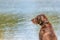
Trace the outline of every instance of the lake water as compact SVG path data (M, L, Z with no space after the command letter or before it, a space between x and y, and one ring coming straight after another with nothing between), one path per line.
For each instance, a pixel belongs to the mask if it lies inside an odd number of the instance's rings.
M39 35L38 37L39 33L38 35L40 28L40 26L38 25L36 25L31 22L31 17L30 20L28 16L27 20L17 23L18 24L13 27L6 27L2 29L0 29L0 40L39 40ZM58 40L60 40L60 29L59 31L60 26L59 28L60 25L54 27L57 27L57 31L56 29L55 32L57 36Z
M0 0L0 11L1 13L20 13L21 14L23 13L23 16L25 15L26 17L25 18L28 17L26 21L24 20L24 21L17 23L17 25L15 25L14 27L6 27L2 29L0 28L0 40L39 40L38 33L39 33L39 29L41 28L39 26L35 25L31 22L31 18L33 18L33 15L37 15L37 13L39 13L39 12L53 11L53 12L60 12L60 1L59 0ZM54 25L54 29L56 27L58 29L54 31L55 31L58 39L58 40L60 40L60 29L59 28L60 28L60 25L56 26ZM31 16L30 14L32 14ZM27 16L30 16L30 17ZM53 15L55 15L53 14ZM30 17L32 17L30 18ZM52 24L54 24L52 23ZM36 13L36 14L35 13ZM59 14L60 15L60 14Z

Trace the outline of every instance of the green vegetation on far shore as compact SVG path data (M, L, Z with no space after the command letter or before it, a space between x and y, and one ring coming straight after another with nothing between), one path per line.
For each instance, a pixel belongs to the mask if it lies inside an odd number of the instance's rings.
M18 23L19 18L17 14L10 14L4 13L6 14L0 14L0 28L5 28L5 26L7 26L12 27Z

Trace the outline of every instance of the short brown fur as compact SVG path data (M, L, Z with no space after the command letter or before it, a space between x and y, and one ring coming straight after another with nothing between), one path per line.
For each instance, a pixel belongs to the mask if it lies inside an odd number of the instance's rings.
M43 14L41 14L36 17L32 19L32 21L34 24L38 24L42 27L41 28L39 32L39 40L57 40L57 38L54 32L53 28L51 24L48 20L46 16Z

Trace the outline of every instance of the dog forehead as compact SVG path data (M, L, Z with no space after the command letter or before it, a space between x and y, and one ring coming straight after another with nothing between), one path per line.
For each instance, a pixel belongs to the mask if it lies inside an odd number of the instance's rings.
M44 14L41 14L36 17L46 16Z
M39 15L35 18L40 18L42 16L40 15Z
M45 15L43 14L39 14L41 15L37 15L34 19L33 17L34 20L39 19L42 17L46 18L45 17Z

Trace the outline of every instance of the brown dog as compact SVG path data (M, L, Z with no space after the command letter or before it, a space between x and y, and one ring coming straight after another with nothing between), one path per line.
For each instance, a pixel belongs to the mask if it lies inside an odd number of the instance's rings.
M41 27L39 34L39 40L57 40L57 38L55 34L51 24L48 20L46 16L43 14L41 14L39 15L33 19L32 20L33 23L35 24L39 24Z

